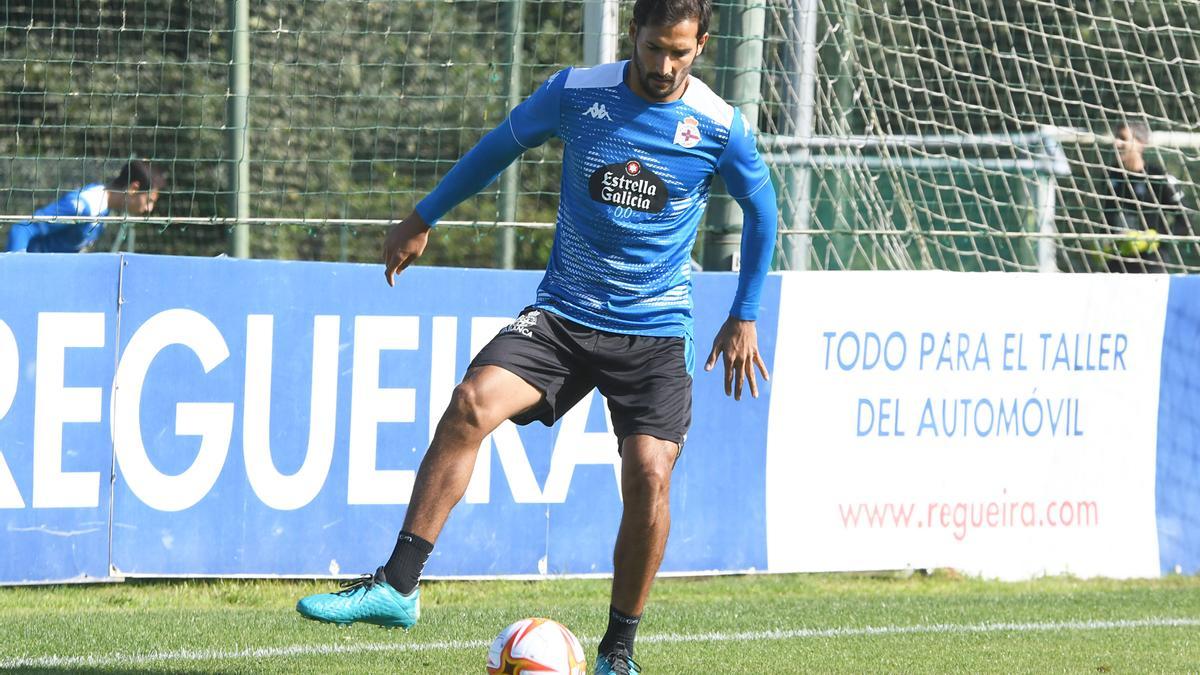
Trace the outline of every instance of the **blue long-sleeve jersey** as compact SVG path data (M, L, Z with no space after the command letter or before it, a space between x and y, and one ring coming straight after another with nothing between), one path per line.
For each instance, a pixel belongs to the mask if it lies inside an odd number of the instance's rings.
M534 304L586 326L616 333L659 336L692 336L691 253L714 175L718 172L744 212L740 279L730 315L751 321L757 317L759 297L774 247L777 220L775 194L752 133L740 113L693 76L679 101L652 104L638 96L625 84L627 61L585 69L566 69L551 77L455 165L433 192L418 204L415 210L431 225L457 204L485 187L521 153L557 136L565 143L554 247Z
M108 197L104 184L92 184L65 194L54 202L34 211L34 220L14 224L9 232L8 251L48 252L79 252L97 241L104 228L102 222L59 220L35 220L39 216L69 216L102 217L108 215Z

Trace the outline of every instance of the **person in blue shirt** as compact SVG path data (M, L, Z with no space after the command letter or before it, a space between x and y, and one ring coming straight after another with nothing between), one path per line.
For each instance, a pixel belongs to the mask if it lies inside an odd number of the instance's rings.
M165 173L143 160L131 160L123 165L118 175L106 184L91 184L67 193L52 203L37 209L30 221L15 223L10 229L8 239L8 252L83 252L92 246L104 231L104 222L87 219L107 216L115 210L135 216L144 216L152 212L165 181ZM64 216L73 218L38 219L47 216Z
M607 398L620 455L624 509L615 547L609 626L599 646L596 672L638 672L632 657L635 632L668 539L670 478L690 426L693 353L691 251L716 173L745 212L741 270L729 316L713 341L705 366L707 371L723 360L725 391L739 401L745 388L758 396L756 370L766 379L767 370L758 349L755 320L776 237L777 213L775 193L748 120L689 72L708 41L711 0L636 0L631 23L632 59L590 68L569 68L553 75L462 158L413 212L389 232L383 246L387 284L424 252L432 226L453 207L484 188L524 151L558 137L564 150L556 234L547 269L533 303L479 352L452 396L419 469L402 530L389 562L345 591L302 598L296 607L304 617L342 624L358 621L408 628L419 618L419 575L450 512L465 493L482 439L504 421L553 423L595 387Z

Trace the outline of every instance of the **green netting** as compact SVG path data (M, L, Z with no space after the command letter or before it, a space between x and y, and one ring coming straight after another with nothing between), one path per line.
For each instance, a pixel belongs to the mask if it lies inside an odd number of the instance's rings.
M790 229L815 235L802 246L783 246L791 264L813 268L856 268L1102 271L1122 267L1112 248L1128 234L1113 229L1103 207L1111 191L1106 173L1116 160L1110 133L1121 121L1142 122L1156 132L1147 156L1179 180L1193 226L1178 239L1161 238L1161 252L1170 271L1194 271L1200 262L1196 238L1196 185L1200 170L1200 113L1194 93L1200 85L1200 6L1195 0L1036 0L820 0L810 36L778 41L768 53L763 128L790 142L790 153L777 152L783 207ZM809 87L813 113L807 125L788 109L788 100L802 97ZM816 51L809 85L788 65L801 62L807 43ZM792 2L785 8L806 22L805 2ZM1120 205L1137 212L1136 202Z
M760 0L717 2L712 44L695 71L755 120L776 179L783 225L777 267L817 269L1108 270L1117 238L1101 208L1113 155L1109 129L1123 118L1144 121L1159 135L1149 154L1175 176L1192 207L1200 174L1200 3L1196 0L919 0ZM403 216L480 136L501 121L510 106L510 81L521 98L552 72L584 60L585 2L557 0L443 1L282 0L250 3L249 171L250 249L253 256L377 262L385 223ZM97 248L212 256L229 250L230 168L227 109L231 65L230 2L12 0L0 17L0 218L11 223L64 191L106 178L133 155L163 164L171 176L154 221L113 224ZM444 228L422 262L474 266L497 265L505 218L499 182L448 216L461 226ZM552 223L556 209L560 148L554 142L523 156L514 185L515 220L528 226ZM696 258L719 264L737 214L717 200L705 224ZM552 234L543 227L517 227L514 254L517 266L542 267ZM1194 236L1162 241L1174 271L1198 269L1200 253ZM626 26L633 3L621 1L619 26ZM616 53L628 55L628 41L621 35Z

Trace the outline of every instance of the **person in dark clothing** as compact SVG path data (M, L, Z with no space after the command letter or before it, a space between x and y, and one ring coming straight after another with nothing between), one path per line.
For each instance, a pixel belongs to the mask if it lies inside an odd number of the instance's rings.
M1105 220L1113 233L1128 235L1123 238L1105 243L1104 250L1109 272L1158 273L1184 269L1178 248L1170 242L1161 242L1158 235L1187 235L1192 233L1180 181L1166 172L1162 166L1146 160L1144 154L1150 138L1148 126L1137 122L1125 122L1114 128L1114 145L1117 155L1117 165L1109 168L1107 177L1110 192L1104 199Z

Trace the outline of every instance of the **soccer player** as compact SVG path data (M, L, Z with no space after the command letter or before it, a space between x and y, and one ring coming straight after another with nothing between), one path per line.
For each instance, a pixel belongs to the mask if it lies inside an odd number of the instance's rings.
M165 173L143 160L129 160L108 184L94 183L68 193L54 202L36 210L33 220L13 224L9 232L8 250L26 252L81 252L87 250L103 234L104 222L66 219L38 220L39 216L103 217L114 211L122 211L130 215L141 216L151 213L158 198L159 190L165 185Z
M775 194L748 121L689 72L708 41L711 0L637 0L629 29L634 51L629 61L557 72L464 156L408 217L389 231L384 246L387 284L424 252L431 226L454 206L484 188L521 153L557 135L565 146L554 248L534 302L479 352L456 389L421 463L402 530L388 563L343 592L303 597L296 608L308 618L345 624L358 621L409 628L419 617L419 576L449 513L465 493L482 439L504 421L552 424L594 387L607 398L620 455L624 509L615 546L609 625L600 645L595 672L636 673L634 637L669 534L669 481L690 425L693 349L690 255L714 173L719 173L744 212L741 271L730 314L712 343L705 370L723 359L725 392L740 400L745 386L757 397L756 371L769 376L758 349L755 319L774 244L777 220Z
M1110 194L1106 196L1104 206L1106 221L1114 233L1128 233L1128 237L1107 246L1109 271L1116 272L1159 273L1167 271L1164 263L1173 263L1181 269L1183 264L1176 247L1168 247L1165 256L1156 237L1160 234L1186 235L1191 233L1180 182L1160 166L1145 159L1144 152L1150 140L1150 130L1145 124L1138 122L1125 122L1114 128L1114 145L1117 155L1117 165L1107 171Z

